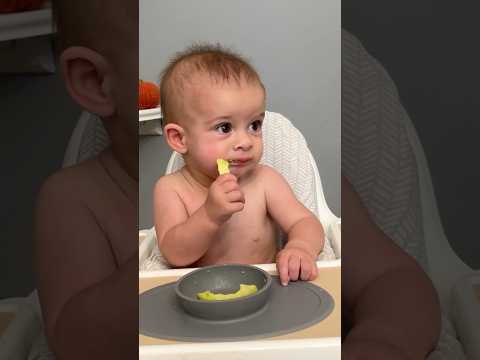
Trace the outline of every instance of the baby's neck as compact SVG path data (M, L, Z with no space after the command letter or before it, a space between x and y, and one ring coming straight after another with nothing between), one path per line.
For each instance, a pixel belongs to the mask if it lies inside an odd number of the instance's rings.
M129 133L125 126L120 125L121 119L112 117L103 122L111 141L110 148L111 146L112 153L118 163L126 174L135 181L138 182L138 135L131 133Z
M203 191L207 191L211 185L215 180L215 178L211 178L208 176L187 165L185 165L181 170L182 174L185 178L192 186L200 189Z
M126 174L135 181L138 182L138 153L130 153L121 146L116 147L112 145L112 150L114 157Z

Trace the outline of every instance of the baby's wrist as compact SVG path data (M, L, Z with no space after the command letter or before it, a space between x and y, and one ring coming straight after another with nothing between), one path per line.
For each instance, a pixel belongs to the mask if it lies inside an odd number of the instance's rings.
M312 259L316 259L317 255L310 245L304 241L296 239L293 239L288 241L285 247L285 249L298 249L306 253L312 257Z
M209 210L206 204L204 204L201 209L203 210L203 216L208 224L216 230L222 225L222 223L221 219L218 218L213 215Z

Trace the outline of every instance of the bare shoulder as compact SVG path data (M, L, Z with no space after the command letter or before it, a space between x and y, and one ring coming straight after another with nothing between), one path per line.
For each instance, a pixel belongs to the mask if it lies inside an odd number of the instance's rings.
M187 219L188 215L186 208L186 201L182 195L184 186L184 177L179 170L176 172L163 176L157 180L154 188L153 205L153 214L158 241L160 242L164 234L171 227Z
M186 200L184 199L185 187L185 181L183 176L180 171L160 177L157 181L154 187L153 196L155 212L164 211L170 212L175 208L184 208Z
M268 165L263 164L259 164L257 167L257 172L260 177L267 179L277 178L282 176L277 170L272 167Z
M93 159L80 164L60 170L47 178L41 187L36 200L34 219L34 231L35 255L37 265L41 271L52 265L58 270L64 266L73 272L65 272L71 274L77 270L81 273L86 271L81 269L85 266L84 260L89 262L89 271L94 271L101 267L106 273L113 268L113 255L109 244L105 239L105 228L100 220L102 212L103 200L99 196L104 189L98 185L98 180L102 175L101 168L98 168Z
M284 183L286 183L286 179L277 170L272 167L268 165L260 164L262 165L259 165L256 171L260 180L265 183L271 185L272 183L274 184L279 182Z
M85 200L85 195L91 192L94 188L96 174L100 170L98 170L94 159L70 167L61 169L48 177L43 183L40 189L37 201L48 201L53 203L57 200L63 203L67 201L78 201Z
M53 243L62 242L66 239L73 238L59 232L74 227L87 228L86 223L96 223L95 216L95 211L98 210L94 203L98 203L98 195L102 193L102 189L99 189L97 178L102 175L100 170L94 159L76 165L62 169L52 174L44 181L39 190L35 202L35 212L34 216L35 238L43 243ZM55 232L55 236L44 236L52 232Z
M155 194L160 193L164 194L165 193L169 193L173 192L178 194L181 189L182 183L182 176L179 170L171 174L165 175L158 179L155 185L155 191L154 189Z

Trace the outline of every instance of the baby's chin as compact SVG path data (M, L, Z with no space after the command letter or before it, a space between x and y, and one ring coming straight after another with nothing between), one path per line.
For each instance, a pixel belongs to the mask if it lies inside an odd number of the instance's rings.
M243 178L250 175L257 168L258 164L259 163L253 163L246 166L230 166L230 172L238 178Z

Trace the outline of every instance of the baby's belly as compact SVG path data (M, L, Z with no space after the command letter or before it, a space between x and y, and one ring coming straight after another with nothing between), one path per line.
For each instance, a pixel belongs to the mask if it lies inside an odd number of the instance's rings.
M250 226L234 224L226 227L220 231L217 237L212 245L205 255L194 265L196 266L204 266L216 264L237 263L255 264L275 262L275 258L277 250L276 239L276 229L274 223L269 220L262 224L250 224Z

